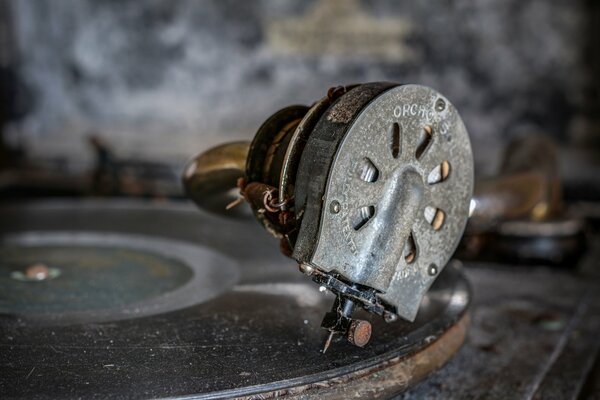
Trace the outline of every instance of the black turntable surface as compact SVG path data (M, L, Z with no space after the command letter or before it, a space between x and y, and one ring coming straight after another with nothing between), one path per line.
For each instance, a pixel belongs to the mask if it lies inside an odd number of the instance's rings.
M356 348L338 337L325 355L320 352L326 333L319 327L322 316L334 298L298 272L296 264L278 253L276 242L251 221L239 221L206 215L186 204L160 204L108 201L49 201L0 206L0 388L4 398L107 398L189 397L200 398L223 398L285 395L291 398L391 397L431 374L421 385L402 395L408 397L505 397L510 387L514 398L523 398L561 382L559 376L565 363L575 365L570 372L591 370L594 356L576 351L592 340L590 332L598 332L598 287L595 281L542 269L511 269L449 264L425 299L415 323L398 322L389 324L363 313L373 324L374 337L365 348ZM469 339L451 362L434 374L458 349L465 338L470 314L465 311L471 297L463 270L474 288L475 299L470 316L472 322ZM572 385L560 384L561 390L580 390L581 380L571 379ZM503 385L493 385L502 375Z

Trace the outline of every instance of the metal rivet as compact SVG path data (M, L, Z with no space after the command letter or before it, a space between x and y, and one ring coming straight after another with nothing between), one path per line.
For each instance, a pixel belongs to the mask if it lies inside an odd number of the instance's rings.
M434 264L432 264L429 266L428 273L430 276L434 276L438 273L438 269L436 265Z
M315 269L311 266L307 264L303 263L302 262L299 266L300 271L309 276L313 274L314 270Z
M446 106L446 104L444 100L440 98L440 99L437 100L435 104L435 110L438 112L440 112L444 110Z
M336 214L340 212L341 208L341 206L339 202L334 200L330 204L330 212L334 214Z
M54 268L50 268L45 264L41 263L36 263L29 266L23 271L15 271L11 272L11 278L22 281L35 282L43 281L51 279L58 277L61 273L60 269Z

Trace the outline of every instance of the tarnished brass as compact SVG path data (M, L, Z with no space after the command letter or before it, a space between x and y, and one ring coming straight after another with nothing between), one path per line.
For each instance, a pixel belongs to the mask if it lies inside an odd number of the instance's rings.
M244 208L238 207L226 212L225 207L239 197L239 192L236 188L237 180L244 176L250 142L240 141L217 146L196 156L187 164L182 178L184 187L187 194L197 205L204 209L221 214L232 215L249 214Z
M502 222L514 220L542 221L551 219L561 215L563 211L562 196L562 189L558 171L558 164L556 144L546 136L533 135L513 141L506 150L499 175L493 178L476 182L473 200L473 209L467 229L469 233L483 232L492 229Z
M496 226L502 221L527 217L532 213L535 207L545 201L546 197L545 176L537 171L530 171L497 177L487 180L477 182L473 199L474 209L469 221L468 232L476 232L485 231Z

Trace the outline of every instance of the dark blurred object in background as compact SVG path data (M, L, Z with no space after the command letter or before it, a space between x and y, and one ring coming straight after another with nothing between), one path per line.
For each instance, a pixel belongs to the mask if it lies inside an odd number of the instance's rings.
M0 169L15 162L20 156L18 149L9 147L5 141L4 133L4 129L9 123L17 121L23 117L30 108L31 97L19 74L19 66L13 33L13 25L14 21L12 17L10 6L7 1L2 0L0 3Z
M100 138L110 145L117 159L165 165L166 169L178 168L194 154L219 142L250 139L267 114L292 103L305 104L322 95L332 85L379 80L426 84L446 94L459 109L471 134L478 177L488 177L498 170L502 151L508 142L524 132L541 131L559 142L559 165L567 199L592 200L600 198L599 172L600 104L599 5L591 0L568 2L538 0L473 3L465 0L412 2L341 0L240 2L226 1L121 1L63 0L40 2L33 0L1 0L0 35L4 132L3 163L7 164L7 145L25 152L18 164L13 156L11 165L59 172L60 177L77 179L73 194L95 192L76 188L94 175L95 153L88 143L88 132L101 132ZM23 81L32 89L27 97ZM165 195L181 196L179 189Z

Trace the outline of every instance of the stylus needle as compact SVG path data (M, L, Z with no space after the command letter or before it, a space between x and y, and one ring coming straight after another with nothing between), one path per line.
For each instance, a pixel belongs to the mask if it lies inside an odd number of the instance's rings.
M324 347L322 351L323 355L326 352L330 345L333 337L335 333L334 331L331 331L325 343Z

